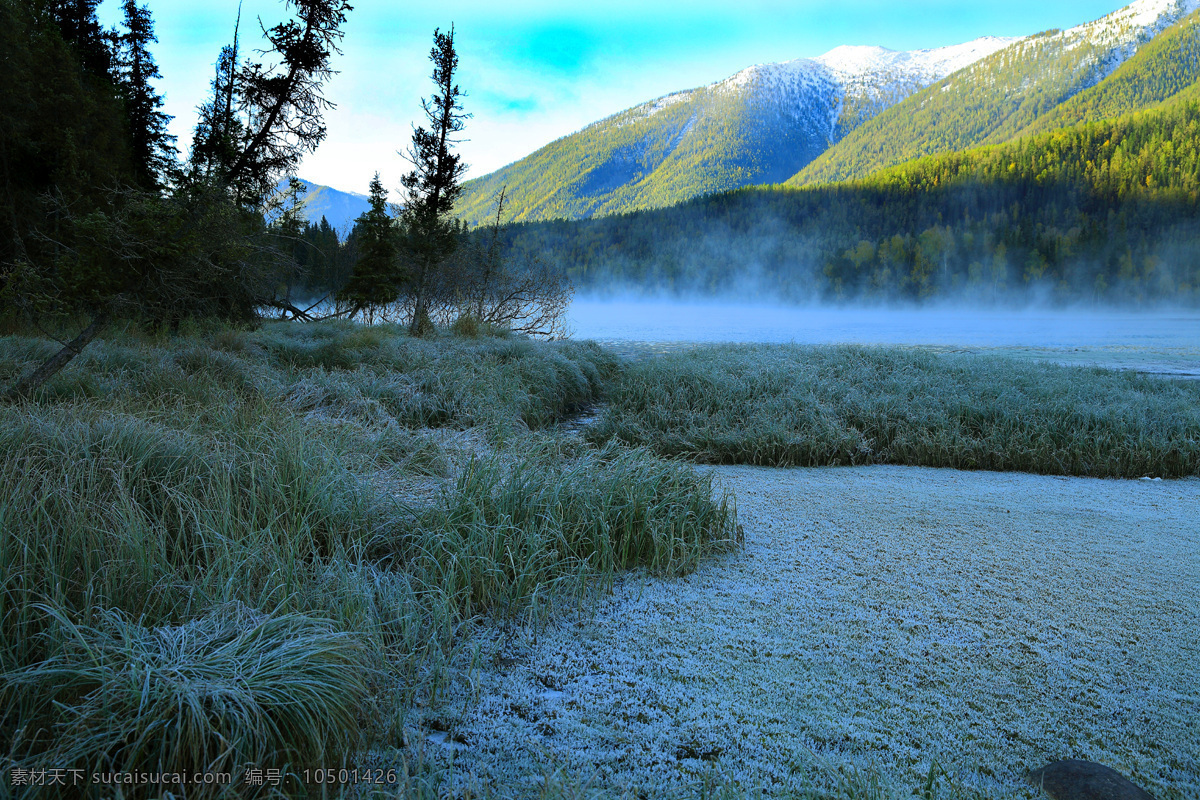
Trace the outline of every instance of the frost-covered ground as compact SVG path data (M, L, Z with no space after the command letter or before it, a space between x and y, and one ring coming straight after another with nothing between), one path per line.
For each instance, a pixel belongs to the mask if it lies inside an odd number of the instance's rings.
M1129 775L1161 799L1200 796L1200 540L1200 481L1103 480L887 466L817 469L715 468L726 487L736 493L747 544L743 553L712 561L684 579L627 578L594 616L514 638L497 658L462 682L459 698L425 723L445 730L428 747L442 758L453 751L459 781L471 776L507 797L534 793L546 769L560 767L599 788L636 790L644 796L695 795L701 784L732 780L770 792L821 784L839 767L873 768L898 797L912 793L935 759L963 785L996 796L1033 796L1019 781L1024 770L1070 756L1103 762Z

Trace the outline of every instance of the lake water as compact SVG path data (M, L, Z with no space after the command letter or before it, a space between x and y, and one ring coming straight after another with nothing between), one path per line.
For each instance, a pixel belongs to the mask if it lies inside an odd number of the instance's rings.
M922 346L938 349L990 352L1069 363L1083 363L1200 378L1200 309L1153 312L931 308L924 309L803 307L695 302L584 299L575 300L569 312L576 339L592 339L620 347L659 345L649 349L673 349L686 343L745 342L820 344L841 343Z

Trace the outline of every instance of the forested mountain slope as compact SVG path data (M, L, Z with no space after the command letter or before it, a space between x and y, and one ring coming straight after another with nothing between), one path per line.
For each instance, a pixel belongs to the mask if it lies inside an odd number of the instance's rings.
M924 299L950 295L1002 302L1035 297L1070 302L1200 302L1200 93L1191 88L1158 109L1081 125L1000 145L929 157L885 170L863 180L831 186L745 189L702 198L672 208L575 222L561 221L512 226L505 233L509 246L557 261L583 289L634 288L729 295L737 292L795 299Z
M580 218L669 205L700 195L754 184L782 182L854 128L915 91L1009 44L1013 40L990 37L956 46L903 53L876 47L839 47L821 57L747 68L726 80L698 89L672 94L604 119L542 148L531 155L492 174L468 183L455 212L473 225L488 221L494 213L495 194L507 186L507 219L518 221L554 218Z
M1200 11L1195 11L1139 48L1138 52L1101 83L1078 93L1046 114L1042 115L1017 135L1021 136L1073 126L1078 123L1118 117L1159 103L1194 85L1200 76Z
M349 193L300 179L306 189L303 201L302 217L308 222L317 223L324 217L335 230L346 231L353 227L356 218L368 210L369 204L367 196L359 193Z
M1150 40L1200 7L1200 0L1139 0L1096 21L1064 31L1048 31L1023 39L910 96L860 126L787 181L792 185L833 182L864 177L876 170L927 155L1008 141L1047 115L1063 124L1091 117L1089 113L1119 113L1130 110L1134 96L1118 92L1119 87L1134 87L1138 81L1114 83L1112 94L1095 94L1077 106L1067 107L1056 117L1056 110L1082 92L1103 82ZM1161 94L1169 88L1195 69L1194 65L1168 69L1163 64L1173 51L1164 45L1153 65L1163 67L1145 89L1147 95ZM1183 25L1183 39L1178 42L1185 57L1194 52L1186 39L1195 28Z

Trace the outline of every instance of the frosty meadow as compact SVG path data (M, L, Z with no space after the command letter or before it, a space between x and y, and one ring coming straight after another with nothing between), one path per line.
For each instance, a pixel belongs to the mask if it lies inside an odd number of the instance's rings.
M1191 800L1200 786L1200 183L1200 0L976 4L625 4L491 5L455 0L431 8L339 0L211 2L0 0L0 387L0 797L104 800L322 798L789 798L813 800Z

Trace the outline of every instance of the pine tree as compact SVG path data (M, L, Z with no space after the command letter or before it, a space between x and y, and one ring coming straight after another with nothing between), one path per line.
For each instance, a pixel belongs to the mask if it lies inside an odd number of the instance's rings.
M57 24L64 39L74 46L84 71L94 77L111 80L113 76L113 47L115 34L102 28L95 12L101 0L48 0L47 9Z
M151 80L162 77L149 51L149 45L157 41L150 12L147 6L139 7L134 0L125 0L124 5L126 33L120 36L120 49L118 55L119 76L124 93L131 132L132 153L140 181L145 187L161 189L172 180L177 168L174 144L176 138L169 134L166 127L171 117L160 110L164 102L151 85Z
M240 18L240 13L234 29L233 42L223 47L218 57L209 100L201 106L195 131L190 159L193 179L217 180L229 174L237 158L240 143L245 130L236 113Z
M272 64L253 62L239 63L240 53L236 26L233 44L222 49L209 101L202 107L192 151L192 175L225 186L244 207L257 208L274 190L281 175L293 174L303 155L314 151L327 134L322 114L335 106L320 94L324 85L334 73L329 63L343 36L341 29L352 6L345 0L286 0L295 10L295 18L263 30L269 46L258 53L278 60Z
M263 31L270 47L260 53L279 60L274 64L247 62L237 72L237 103L247 122L243 144L226 177L227 183L236 188L241 202L253 204L270 193L280 175L293 174L303 155L314 151L327 134L322 113L335 105L322 96L322 88L334 73L330 63L344 34L341 29L352 6L345 0L287 0L287 6L295 6L295 18Z
M418 127L414 132L411 145L405 156L415 168L401 180L407 193L401 218L405 236L405 249L410 271L407 287L413 313L411 328L415 334L429 330L429 310L435 298L442 267L457 247L463 229L451 216L452 209L462 190L459 182L466 168L459 155L451 152L455 134L462 131L470 115L463 113L459 98L463 95L453 79L459 60L453 45L453 26L447 34L435 29L430 59L435 66L431 77L438 91L428 100L422 100L422 107L432 129Z
M127 128L121 101L107 74L96 75L84 67L81 48L63 35L63 28L92 30L94 43L105 49L102 32L94 16L94 3L73 9L81 15L67 15L64 4L40 0L0 0L0 58L5 68L5 79L0 82L0 292L4 292L6 264L15 258L38 260L27 248L37 248L34 232L39 230L55 241L52 219L46 216L45 198L52 194L63 198L79 210L91 210L106 203L106 187L129 183L131 168ZM14 307L9 297L0 297L0 315ZM71 293L59 287L57 294L64 302Z
M395 302L398 295L398 282L396 252L396 231L394 221L387 209L387 194L377 172L370 185L369 194L370 209L356 220L356 234L358 242L358 255L351 278L338 298L348 304L355 313L365 313L371 317L376 309Z

